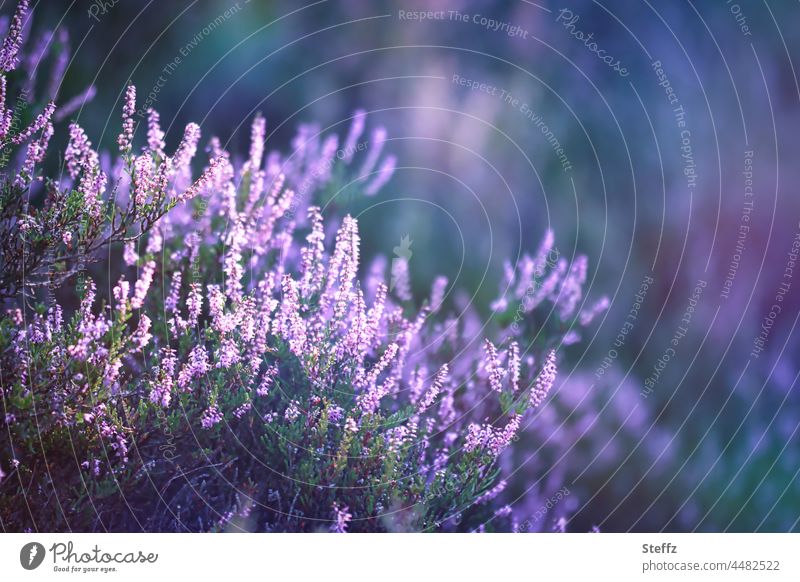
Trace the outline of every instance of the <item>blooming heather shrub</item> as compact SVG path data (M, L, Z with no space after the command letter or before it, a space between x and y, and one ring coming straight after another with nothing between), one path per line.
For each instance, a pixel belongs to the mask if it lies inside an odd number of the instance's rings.
M265 152L265 120L255 117L249 156L239 161L212 138L198 179L190 178L202 132L189 123L176 150L169 156L156 111L148 112L145 145L138 145L135 88L126 89L117 161L105 168L79 125L72 123L64 156L67 174L57 181L36 175L53 135L51 104L17 142L29 144L26 155L3 184L3 241L21 258L9 268L6 305L0 323L3 415L0 419L0 516L4 530L169 531L236 529L276 531L492 531L511 510L493 505L503 487L498 460L534 407L545 405L557 372L557 347L572 340L604 305L580 312L586 259L548 261L554 250L550 232L536 255L508 268L494 324L482 328L474 312L451 313L446 305L447 280L434 281L430 298L417 305L387 288L385 268L362 273L358 220L328 204L325 211L311 203L346 174L372 196L388 181L396 161L383 155L384 129L373 130L365 152L356 146L366 126L363 112L356 112L342 148L335 134L321 138L313 126L301 126L289 157ZM29 275L39 264L57 271L48 284L78 298L77 306L48 297ZM559 322L548 334L538 333L535 312ZM2 45L4 70L13 71L13 38ZM76 252L88 259L79 278L68 266ZM113 259L93 268L102 247Z

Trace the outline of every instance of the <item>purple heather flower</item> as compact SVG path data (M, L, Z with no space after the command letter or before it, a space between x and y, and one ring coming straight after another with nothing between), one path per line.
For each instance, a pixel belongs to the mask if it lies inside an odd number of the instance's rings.
M69 127L69 139L68 144L65 150L65 157L67 169L71 178L75 179L81 171L99 166L99 159L97 154L92 148L91 142L87 137L83 129L76 123L71 123Z
M188 170L190 164L196 153L201 134L200 127L195 123L189 123L185 128L183 137L173 157L173 162L172 169L176 175Z
M15 185L22 187L34 178L34 174L35 166L42 162L46 153L47 147L53 134L53 125L48 122L43 129L39 138L33 141L28 145L25 158L15 180Z
M299 403L295 400L291 400L284 414L285 419L290 422L294 422L300 416L301 412L299 407Z
M105 404L101 403L94 408L94 422L97 424L97 428L101 438L107 441L108 445L115 453L120 460L124 463L128 463L128 445L123 433L110 419L107 414L107 409Z
M465 444L465 449L467 452L471 452L484 446L487 442L489 438L489 435L486 430L476 423L470 423L467 429Z
M210 405L203 413L201 419L201 424L202 428L207 430L211 428L223 420L223 415L219 410L216 405Z
M188 360L183 366L177 377L178 387L185 391L192 379L202 377L209 371L210 367L208 361L208 353L205 347L201 345L196 345L189 354Z
M555 382L557 372L556 361L556 353L554 349L547 354L546 359L541 371L536 380L530 394L530 405L534 408L539 406L544 400Z
M328 267L328 279L325 293L322 299L323 307L334 303L334 320L341 321L351 297L353 281L357 274L359 258L359 239L357 221L349 215L346 215L337 233L334 253ZM338 288L334 290L334 286L338 284Z
M453 423L456 417L456 412L454 406L454 396L452 390L449 390L441 399L437 415L440 421L440 426L447 427Z
M142 314L139 321L138 326L132 337L132 340L136 348L142 349L147 345L152 337L150 333L151 321L147 315Z
M148 121L148 133L147 131L148 146L149 150L163 158L165 145L164 138L164 133L160 126L160 118L158 112L153 109L147 109Z
M266 120L261 114L257 114L251 126L251 142L249 156L249 168L251 172L258 171L261 167L264 151L266 131Z
M521 369L521 364L519 346L515 341L510 344L508 352L508 369L511 377L510 379L512 392L516 393L519 388L519 384Z
M609 298L604 296L596 302L593 306L586 310L582 311L579 317L579 322L581 326L589 326L595 318L602 313L607 310L610 305Z
M122 117L122 131L118 137L117 142L121 153L126 154L131 151L135 127L135 123L133 118L136 108L136 90L134 85L128 85L125 94Z
M151 391L150 396L151 401L164 407L169 406L172 391L174 387L174 374L177 363L175 355L175 351L170 348L162 348L160 359L158 375L156 381L150 384Z
M527 295L523 301L524 308L526 312L530 312L548 297L554 300L558 298L558 285L562 281L567 269L567 261L561 258L557 263L555 267L544 280L533 295Z
M387 137L387 133L386 129L382 127L378 127L373 130L366 159L360 171L360 175L362 179L368 178L372 172L381 154Z
M374 386L380 374L391 364L398 352L399 347L397 343L390 343L380 358L363 377L363 379L359 383L361 387L366 388L372 386Z
M485 355L484 366L487 373L491 389L498 393L502 391L502 380L505 374L505 370L501 367L496 347L488 339L484 339L484 345Z
M252 409L252 402L245 402L234 410L233 414L237 419L241 419L244 415Z
M155 271L156 265L155 261L149 260L142 268L139 279L135 283L133 296L131 299L131 306L135 309L139 309L143 306L149 289L152 283L153 277Z
M426 387L426 379L429 371L425 365L420 365L420 366L412 370L410 376L408 384L409 386L409 398L412 403L417 404L419 401Z
M542 276L544 274L547 263L551 258L550 256L553 250L555 239L553 231L548 228L533 260L533 273L537 278Z
M169 294L165 301L165 310L169 312L173 312L177 309L180 298L180 294L182 281L182 275L181 271L176 271L173 275Z
M333 505L334 523L331 527L331 531L335 533L346 533L348 525L352 518L352 514L349 513L347 506L340 507L335 501Z
M144 205L150 193L155 187L155 183L153 171L153 161L150 154L146 153L136 157L134 164L134 201L136 205L140 207Z
M14 112L12 108L5 108L6 102L7 83L5 75L0 76L0 140L4 140L8 134L12 124Z
M202 306L203 298L200 284L193 282L190 286L190 291L187 300L187 306L189 317L189 325L193 326L197 325L198 319L202 310Z
M106 363L103 373L103 384L107 387L113 387L116 385L122 365L122 361L118 359L115 359Z
M27 14L29 4L29 0L20 0L13 16L1 48L0 49L0 70L5 73L11 72L16 68L18 60L17 56L22 42L22 35L25 15Z
M352 159L357 147L357 142L364 130L365 124L366 112L360 108L354 112L351 124L343 149L343 158L346 163L349 163Z
M273 365L268 368L265 373L260 384L256 391L259 396L266 397L269 393L270 389L274 383L276 377L278 373L278 368Z
M388 289L385 283L381 282L377 287L373 304L367 314L367 338L368 346L371 342L373 349L378 341L379 333L383 319L386 303Z
M134 241L129 241L125 243L123 250L123 260L127 266L132 266L136 264L139 260L139 256L136 252L136 247Z
M191 200L202 191L210 186L219 174L222 168L223 161L222 158L215 158L203 172L199 178L181 194L176 198L180 202L185 202Z
M418 420L415 418L411 418L406 425L397 426L389 430L386 436L387 447L392 453L399 453L406 444L414 442L417 436Z
M475 504L484 504L494 499L501 493L505 490L507 484L506 480L500 480L496 485L484 493L476 499Z
M228 320L224 314L226 301L225 296L217 285L211 283L208 287L209 312L211 316L213 325L216 330L222 332L230 331Z
M226 240L226 250L223 262L223 269L226 276L225 283L225 291L228 298L233 302L237 302L241 300L242 296L242 285L241 280L244 274L244 269L242 265L242 249L247 242L247 238L243 224L238 220L233 226Z
M430 308L432 313L438 312L441 307L444 298L448 283L447 277L441 276L436 276L432 285L430 299Z
M493 454L497 455L508 446L510 445L518 432L521 421L521 415L517 414L512 414L511 417L505 427L499 431L495 430L490 445L490 449Z
M80 93L76 95L60 106L58 108L54 115L53 119L57 123L67 118L93 100L96 94L96 88L94 85L90 85Z
M391 179L396 167L396 156L387 156L385 160L382 163L375 178L367 185L363 193L368 196L373 196Z
M101 195L104 193L107 180L106 174L95 169L92 173L84 173L80 183L79 190L84 194L84 203L89 215L94 221L100 218L102 207Z
M219 348L216 353L216 367L226 369L231 367L240 361L239 347L234 339L230 338L226 338L222 340Z
M521 415L513 414L507 424L503 429L499 429L487 424L481 426L475 423L471 423L468 428L465 444L465 451L471 452L477 449L486 448L492 455L496 456L506 448L511 442L516 434L520 424Z
M307 337L305 321L300 314L298 285L289 275L285 275L282 281L282 291L283 295L277 321L278 328L276 332L280 333L284 340L288 342L291 351L299 358L304 357Z
M495 517L506 517L512 514L512 509L509 505L505 505L494 512Z
M328 409L327 414L327 418L329 422L336 424L342 419L344 411L342 408L336 405L331 405Z
M324 244L325 236L322 218L319 207L311 206L307 211L309 221L311 225L311 231L306 238L308 244L301 249L301 271L303 275L301 290L304 297L309 297L316 293L320 290L325 274L325 266L323 262L325 248Z
M351 307L351 318L349 322L350 327L345 336L337 347L337 356L340 361L345 359L346 357L358 359L363 356L367 349L368 336L366 306L364 299L363 292L358 288L354 304Z
M338 147L338 136L334 135L329 135L324 140L319 157L314 164L312 172L312 176L316 183L321 185L330 180L331 173Z
M538 279L542 274L535 274L535 265L534 260L526 254L522 258L519 263L516 270L512 272L511 276L506 278L510 283L516 279L516 288L513 295L518 299L520 299L534 289Z
M63 83L66 70L70 62L69 33L66 27L59 27L58 32L58 42L62 48L58 53L52 66L49 75L49 82L45 94L54 99L57 97Z
M14 135L11 139L11 142L18 145L28 140L32 135L46 127L50 123L52 115L55 110L55 104L51 101L45 108L43 112L39 114L27 128L18 134Z
M380 402L394 388L395 382L394 378L389 377L385 382L380 385L368 388L366 392L360 395L357 399L357 404L362 413L367 414L372 414L379 408Z
M557 303L561 319L565 320L571 317L574 313L576 308L582 297L582 288L586 278L588 261L586 256L581 255L576 258L561 285L560 291L558 294Z
M447 364L443 364L435 376L431 387L417 405L417 412L421 414L423 412L432 405L447 380L449 373L449 368Z
M391 289L396 297L402 301L410 301L412 298L410 282L409 263L407 257L396 257L392 260L391 267Z

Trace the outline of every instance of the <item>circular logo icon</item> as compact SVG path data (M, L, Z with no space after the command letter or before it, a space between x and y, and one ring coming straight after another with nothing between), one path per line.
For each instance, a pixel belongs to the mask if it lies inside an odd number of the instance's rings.
M43 545L37 542L30 542L23 546L20 552L20 562L23 568L27 570L33 570L40 566L45 557L45 549Z

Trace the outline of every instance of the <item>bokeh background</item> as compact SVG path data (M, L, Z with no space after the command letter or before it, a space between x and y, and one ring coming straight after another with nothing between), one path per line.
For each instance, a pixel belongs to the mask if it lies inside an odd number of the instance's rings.
M389 2L380 0L133 2L34 2L34 36L52 30L73 50L59 93L61 103L93 84L97 96L73 116L105 147L113 146L124 87L130 81L137 85L140 103L158 89L151 105L160 111L170 148L175 146L187 121L200 122L205 136L216 135L233 151L246 152L251 118L259 110L268 118L269 146L287 152L299 123L316 123L323 132L344 133L355 108L368 110L370 124L388 128L387 149L398 157L398 170L379 196L346 200L361 220L364 256L388 255L405 235L412 239L410 273L417 297L425 297L436 274L442 273L489 318L505 262L533 250L549 227L563 256L585 253L590 259L588 298L609 295L612 307L581 342L567 348L557 393L526 430L507 462L512 503L525 504L525 493L567 486L572 530L637 531L796 531L800 529L800 398L796 385L800 367L800 344L795 333L800 311L800 270L793 245L800 232L798 141L800 88L796 66L800 10L797 3L741 0L712 2L467 0ZM439 11L423 21L408 16L415 11ZM594 52L618 61L617 71ZM63 123L55 141L67 143Z

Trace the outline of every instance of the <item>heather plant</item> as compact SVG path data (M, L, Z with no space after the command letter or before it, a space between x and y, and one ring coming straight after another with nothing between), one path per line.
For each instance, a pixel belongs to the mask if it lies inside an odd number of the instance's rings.
M356 111L344 142L309 125L301 126L288 156L266 151L266 121L259 115L253 119L249 154L241 160L212 137L200 157L201 128L189 123L176 150L168 149L157 112L148 110L146 122L136 122L136 88L126 87L116 157L99 155L77 122L68 125L63 172L57 180L40 175L55 134L51 102L23 132L2 134L3 146L27 149L10 159L2 184L3 312L0 322L0 361L3 414L0 418L0 519L5 530L69 531L488 531L508 529L510 509L497 503L504 486L501 460L536 407L545 406L557 374L559 347L574 342L606 302L582 310L586 257L562 258L549 231L535 254L508 265L492 320L483 324L471 308L453 309L446 278L433 281L430 296L417 302L386 279L408 274L386 272L384 260L362 269L358 219L342 210L338 194L345 183L374 196L392 175L396 160L382 152L387 132L378 127L365 139L365 113ZM2 120L14 116L9 104L26 2L21 2L2 48Z

